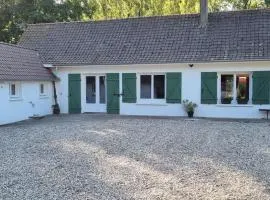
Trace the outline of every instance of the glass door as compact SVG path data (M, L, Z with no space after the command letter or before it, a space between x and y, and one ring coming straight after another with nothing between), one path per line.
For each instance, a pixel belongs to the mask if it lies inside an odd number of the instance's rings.
M86 96L85 112L106 112L106 86L105 75L89 75L91 76L86 76L86 82L85 80L86 86L86 93L85 98Z
M96 77L94 76L90 76L86 77L86 103L96 103Z

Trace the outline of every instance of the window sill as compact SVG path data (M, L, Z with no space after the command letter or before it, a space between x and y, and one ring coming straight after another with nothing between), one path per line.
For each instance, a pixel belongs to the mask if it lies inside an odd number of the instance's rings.
M21 101L24 100L20 97L11 97L10 96L9 101Z
M215 106L222 107L254 107L254 105L248 104L218 104Z
M135 105L144 106L169 106L166 104L152 103L138 103Z
M136 105L143 105L141 106L145 105L150 106L148 105L153 106L169 106L167 105L165 100L160 100L154 101L156 100L143 101L139 100L137 104L136 102Z
M88 105L106 105L106 103L90 103L86 102L85 104Z
M39 98L42 99L48 99L50 97L46 95L40 95Z

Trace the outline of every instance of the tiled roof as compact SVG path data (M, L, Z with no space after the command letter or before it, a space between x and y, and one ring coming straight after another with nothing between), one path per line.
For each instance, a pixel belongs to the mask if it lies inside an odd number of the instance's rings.
M54 80L54 76L50 73L48 69L44 68L42 64L37 51L30 50L19 46L2 43L0 43L0 80L9 81L47 81Z
M101 65L172 63L204 62L223 61L239 61L262 60L270 60L270 9L262 9L260 10L237 11L214 13L209 13L209 25L205 28L200 27L199 22L200 18L199 14L165 16L134 18L115 20L82 22L60 23L29 25L22 37L20 44L24 46L38 50L46 64L73 65L78 64Z

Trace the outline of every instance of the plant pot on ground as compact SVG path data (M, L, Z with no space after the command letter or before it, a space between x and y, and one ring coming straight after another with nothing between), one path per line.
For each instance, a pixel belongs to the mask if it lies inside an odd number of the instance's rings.
M53 114L60 114L60 108L58 104L56 104L52 106L53 110Z
M190 112L187 112L189 118L193 118L194 114L194 112L192 111L188 111Z
M184 108L187 113L189 118L193 118L195 109L197 106L197 104L192 102L193 101L185 100L184 99L183 104Z

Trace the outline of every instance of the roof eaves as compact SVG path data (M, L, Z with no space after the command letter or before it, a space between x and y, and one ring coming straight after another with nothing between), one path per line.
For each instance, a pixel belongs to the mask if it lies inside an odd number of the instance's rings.
M227 63L240 62L261 62L270 61L270 58L266 59L247 59L229 60L215 59L208 61L192 61L174 62L162 62L144 63L127 63L109 64L104 64L80 63L71 63L63 64L65 63L57 64L58 63L51 64L47 64L50 65L53 67L62 66L66 66L70 67L75 66L113 66L118 65L122 66L133 65L141 65L158 64L178 64L176 63L182 64L199 63L215 63L215 62L219 63L223 62Z
M2 42L0 42L1 45L9 46L13 47L27 50L37 52L38 54L38 51L37 50L22 46L17 44L13 44Z

